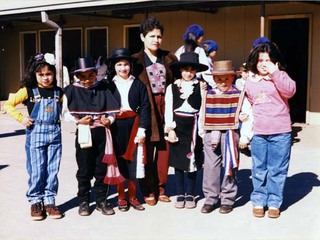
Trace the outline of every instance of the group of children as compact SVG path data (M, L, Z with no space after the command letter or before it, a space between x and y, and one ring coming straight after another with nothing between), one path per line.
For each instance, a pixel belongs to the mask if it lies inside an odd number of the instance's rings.
M291 125L288 101L295 93L295 83L284 70L284 63L277 47L271 42L258 44L249 55L246 67L249 73L243 90L233 85L237 73L234 69L230 60L213 62L212 70L208 72L208 66L199 62L199 55L193 51L186 51L180 54L179 61L163 50L163 55L153 57L152 53L159 53L159 48L152 49L153 36L162 37L163 31L155 19L149 19L147 30L140 35L146 46L141 58L151 62L145 66L144 73L150 80L153 70L165 73L175 77L175 81L168 81L168 75L161 75L148 83L142 75L133 74L139 58L134 58L126 48L115 49L107 60L108 70L108 79L97 81L97 70L91 58L80 58L75 62L74 83L62 90L57 86L55 67L41 54L32 57L19 91L8 99L4 106L7 112L26 127L26 144L27 168L29 175L27 196L31 206L31 216L33 220L43 220L46 216L57 219L64 216L54 203L58 188L58 173L62 154L60 114L65 121L73 121L77 127L75 142L76 153L79 208L78 213L82 216L90 216L90 202L91 180L95 178L94 185L96 209L105 215L111 215L115 213L112 206L107 202L108 186L112 184L117 185L119 211L126 211L131 207L140 211L145 209L136 197L137 179L144 179L141 184L146 203L154 206L156 200L167 202L172 201L164 193L164 184L159 184L158 195L148 189L148 179L158 161L151 159L162 148L152 143L153 127L159 129L159 123L152 119L163 117L162 131L157 133L165 143L165 147L169 147L168 164L174 168L177 197L174 207L179 208L196 208L194 189L198 170L203 168L203 182L202 187L205 198L201 213L209 213L219 206L219 213L226 214L232 211L237 195L237 187L236 176L239 165L239 138L246 136L242 146L250 142L253 163L252 170L253 191L251 197L254 217L264 217L266 209L270 218L279 218L284 186L288 170L291 147ZM29 116L25 116L14 107L21 102L27 105ZM206 82L197 78L198 72L205 72L213 81ZM128 198L125 194L125 180L128 187ZM151 23L156 23L158 27L150 27ZM162 111L162 116L157 115Z

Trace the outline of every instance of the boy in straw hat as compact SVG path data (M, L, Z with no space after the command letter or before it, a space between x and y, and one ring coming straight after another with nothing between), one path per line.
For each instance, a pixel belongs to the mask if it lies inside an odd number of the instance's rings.
M104 183L105 177L109 175L111 169L113 174L113 181L120 182L124 180L119 171L114 165L109 164L107 169L106 163L110 163L114 156L111 136L109 126L115 119L114 115L120 111L120 100L115 97L113 90L115 87L111 88L109 84L105 81L97 81L97 70L91 57L77 59L75 63L75 82L65 88L65 94L63 102L63 114L64 120L77 123L76 146L76 159L78 167L76 175L78 183L79 216L86 216L90 215L89 205L90 201L91 180L95 178L94 186L96 201L96 209L106 215L110 215L114 214L113 208L107 203L108 185Z
M239 114L243 103L244 93L232 86L236 73L233 68L231 59L223 61L215 61L212 74L215 85L208 85L207 90L203 90L203 99L200 113L199 128L199 134L203 139L205 161L204 162L203 185L203 190L205 197L205 202L201 210L202 213L210 213L218 206L219 197L221 202L219 213L226 214L231 212L237 195L237 185L235 176L238 165L239 119Z
M198 54L194 52L186 52L181 54L180 58L180 62L173 62L170 67L177 77L176 81L167 87L165 98L165 130L168 135L165 139L170 142L169 147L169 162L170 166L174 167L175 173L175 179L177 191L177 200L175 204L175 208L187 208L191 209L196 207L194 193L197 171L202 166L202 143L201 138L197 136L198 115L201 105L201 93L199 80L196 79L196 73L207 70L208 66L199 63ZM185 184L184 177L185 172L187 173L186 188L184 188Z

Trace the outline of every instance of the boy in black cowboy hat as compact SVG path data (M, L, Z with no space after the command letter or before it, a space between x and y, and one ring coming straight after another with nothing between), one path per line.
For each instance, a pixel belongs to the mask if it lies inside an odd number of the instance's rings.
M169 141L169 165L175 168L175 177L177 192L177 200L175 204L175 208L186 208L190 209L196 207L194 193L197 171L201 167L202 161L202 145L201 138L197 135L198 115L201 104L201 97L200 84L196 77L196 73L207 70L208 66L199 63L199 58L197 53L191 51L180 54L180 62L175 62L170 65L171 70L176 74L177 80L172 84L167 87L165 98L165 131L168 135L165 139ZM185 171L187 174L186 191L184 187Z
M119 99L116 99L106 81L96 81L97 71L91 57L77 59L75 63L75 82L65 88L65 96L63 104L63 116L66 121L72 121L77 123L76 144L76 157L78 168L76 176L78 183L79 215L84 216L90 215L89 205L90 201L91 179L95 177L94 187L96 199L96 209L106 215L110 215L114 214L114 210L107 202L108 186L103 182L107 172L107 166L103 160L111 157L113 149L111 136L108 128L114 120L114 114L120 111Z

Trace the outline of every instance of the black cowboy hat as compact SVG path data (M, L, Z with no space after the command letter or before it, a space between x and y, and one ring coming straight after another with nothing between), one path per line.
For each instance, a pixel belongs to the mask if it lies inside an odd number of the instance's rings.
M199 55L196 53L191 51L189 52L185 52L180 55L180 61L178 62L174 62L170 64L170 67L173 72L176 76L181 76L180 69L181 67L185 67L189 66L193 67L196 71L196 72L200 72L205 71L208 69L208 66L204 64L199 63Z
M106 61L107 65L112 64L122 59L124 59L132 63L132 62L136 59L132 57L129 50L126 48L116 48L112 53L111 57L109 57Z

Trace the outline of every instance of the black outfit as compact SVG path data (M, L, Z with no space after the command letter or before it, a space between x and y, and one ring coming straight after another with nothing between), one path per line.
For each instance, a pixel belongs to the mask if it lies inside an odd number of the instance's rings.
M105 153L106 137L105 127L99 123L95 123L90 127L92 142L92 147L88 148L81 148L78 142L78 130L76 133L75 145L76 149L76 158L78 166L76 177L78 181L78 194L79 202L90 202L91 179L95 178L94 186L97 204L107 201L108 187L103 181L106 174L107 167L106 163L102 163L102 159ZM68 101L68 108L71 114L80 119L86 115L92 115L92 117L98 119L102 115L108 115L111 113L120 109L120 100L115 97L115 87L104 81L100 81L87 88L83 87L77 83L67 86L64 91Z

